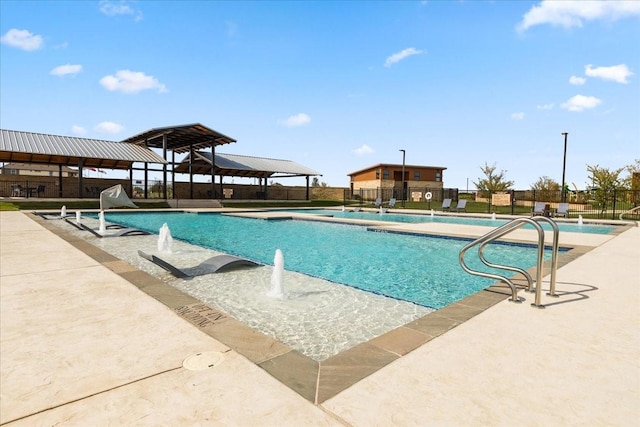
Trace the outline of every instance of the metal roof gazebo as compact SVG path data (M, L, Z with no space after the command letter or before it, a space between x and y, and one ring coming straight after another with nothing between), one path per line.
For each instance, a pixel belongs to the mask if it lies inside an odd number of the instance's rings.
M188 159L193 158L194 151L210 148L213 155L215 155L215 146L237 142L236 140L198 123L191 124L154 128L128 138L122 141L128 143L162 150L162 156L164 161L162 169L164 198L167 199L167 167L168 161L167 157L168 151L171 151L172 182L175 182L175 154L189 153ZM214 168L212 164L209 169L212 176L212 195L214 192ZM190 193L193 194L193 173L190 173ZM148 166L145 162L144 172L145 176L145 183L148 179ZM147 197L145 185L145 198Z
M231 176L253 178L258 178L261 192L265 199L267 194L267 178L302 177L306 177L306 198L309 199L309 176L321 176L320 173L290 160L275 159L241 155L227 154L195 151L187 156L174 170L178 173L201 174L207 174L212 173L212 184L213 182L213 172L220 176L220 195L223 191L222 186L222 177ZM216 162L211 162L214 157Z

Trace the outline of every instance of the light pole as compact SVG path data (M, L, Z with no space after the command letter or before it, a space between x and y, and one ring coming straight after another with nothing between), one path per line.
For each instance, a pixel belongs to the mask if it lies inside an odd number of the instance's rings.
M402 202L402 206L404 209L405 205L405 157L406 153L404 149L402 149L398 150L402 152Z
M562 182L562 188L561 186L562 196L561 198L563 203L566 201L565 185L565 178L566 162L567 140L568 133L563 131L562 135L564 135L564 150L563 161Z

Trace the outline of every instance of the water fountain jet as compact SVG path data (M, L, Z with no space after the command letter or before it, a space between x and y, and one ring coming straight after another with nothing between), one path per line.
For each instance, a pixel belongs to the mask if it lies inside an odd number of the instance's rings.
M99 214L99 233L103 234L106 233L106 223L104 213L104 211L100 211Z
M66 217L67 213L66 209L66 205L63 205L61 209L60 217L62 218Z
M493 212L491 218L492 220L496 220L496 214L497 213Z
M581 226L583 225L583 219L582 215L579 215L578 220L578 225Z
M162 252L171 253L172 249L172 245L173 239L169 228L167 223L164 223L160 229L159 234L157 246L158 251Z
M271 278L271 290L266 294L270 297L280 299L285 299L284 282L284 258L281 250L277 249L275 253L274 260L274 269Z
M434 211L435 210L431 209L430 215L433 219L434 215Z
M80 223L81 221L81 211L76 211L76 223Z

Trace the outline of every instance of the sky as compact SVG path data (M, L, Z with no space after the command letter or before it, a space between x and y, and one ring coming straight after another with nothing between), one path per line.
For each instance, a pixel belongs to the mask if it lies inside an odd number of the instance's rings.
M485 164L504 172L516 189L528 189L543 175L561 183L564 154L563 132L567 132L566 182L584 189L589 183L588 164L617 170L640 158L640 1L325 1L0 1L0 127L4 129L119 141L156 127L200 123L238 141L218 148L217 152L292 160L321 173L320 181L332 186L349 187L349 173L382 163L402 164L402 150L406 150L405 165L444 166L443 181L446 188L474 189ZM301 178L277 179L283 185L302 185ZM126 171L109 171L109 177L126 177Z

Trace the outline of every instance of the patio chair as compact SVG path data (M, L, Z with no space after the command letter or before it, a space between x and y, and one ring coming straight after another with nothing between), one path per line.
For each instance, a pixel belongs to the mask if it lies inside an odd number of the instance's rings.
M569 203L559 203L558 207L555 213L555 217L562 216L568 219L569 215Z
M36 195L37 197L41 197L41 194L44 198L45 190L45 185L38 185L36 191Z
M531 216L542 215L546 214L545 213L545 202L535 202L532 212Z
M19 184L11 184L11 197L21 197L22 193L22 186Z
M395 198L391 198L388 203L387 206L388 208L392 208L395 207L396 201L396 199Z
M449 210L450 212L452 199L448 198L447 198L443 200L443 202L441 208L442 211Z
M193 277L207 274L218 273L234 268L244 266L260 266L262 265L247 259L229 255L218 255L207 259L196 266L182 269L176 267L162 259L139 250L138 251L139 256L150 261L168 271L177 278L188 279Z
M457 212L464 211L466 212L466 207L467 199L461 199L463 200L459 200L458 205L457 203L456 210Z
M374 204L376 207L380 207L382 204L382 197L381 199L380 197L375 200Z

